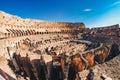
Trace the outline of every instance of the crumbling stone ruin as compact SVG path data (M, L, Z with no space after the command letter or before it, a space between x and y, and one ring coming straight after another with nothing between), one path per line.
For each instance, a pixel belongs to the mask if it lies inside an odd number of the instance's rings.
M0 74L2 74L0 77L4 78L7 80L86 80L86 78L89 80L105 80L102 78L107 78L107 76L114 80L119 80L120 76L114 77L109 74L105 75L104 74L94 75L97 66L104 64L111 61L111 60L117 56L119 56L120 50L120 28L118 24L110 26L97 28L86 28L84 23L80 23L60 22L51 22L35 20L27 19L23 19L19 17L10 15L6 13L2 12L0 12L0 53L1 51L0 58ZM120 66L118 66L118 73L115 74L120 74ZM119 60L117 64L120 64ZM9 68L9 71L5 70ZM113 73L110 74L114 74L114 71ZM111 66L113 66L112 63Z

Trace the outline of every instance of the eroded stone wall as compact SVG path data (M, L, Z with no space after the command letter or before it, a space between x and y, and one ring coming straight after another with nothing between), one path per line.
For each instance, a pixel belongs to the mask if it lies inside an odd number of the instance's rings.
M24 76L28 76L31 80L33 79L40 80L38 79L43 79L47 80L48 73L46 71L45 67L50 67L50 64L49 66L48 63L54 61L54 58L49 53L49 55L46 53L38 53L38 54L30 52L22 51L18 51L16 52L12 55L14 59L11 60L15 60L15 61L17 64L14 63L15 69L18 69L18 71L20 71L24 73ZM85 43L80 44L82 43L78 41L76 45L76 41L74 45L72 41L72 45L71 42L67 42L66 45L64 42L64 45L61 43L63 46L60 47L57 45L54 47L52 48L55 50L53 50L57 55L56 57L60 55L64 55L62 56L65 57L67 56L76 58L78 58L73 56L80 55L82 55L79 58L84 61L82 62L82 61L78 63L82 63L80 66L83 67L81 66L85 67L84 69L80 68L79 69L81 70L88 69L96 65L96 61L98 65L98 63L102 63L108 58L112 45L110 44L101 44L95 48L90 50L84 51L85 49L82 51L80 51L82 48L81 44L82 45ZM66 52L68 47L65 46L73 46L70 48L74 47L72 48L76 47L75 49L78 49L78 50L71 49ZM59 62L59 68L61 67L62 69L62 63ZM51 64L51 68L48 68L50 69L48 70L53 69L52 67L54 67L56 66ZM43 57L42 59L40 54L42 54L42 58ZM73 64L75 63L71 62L69 62ZM19 70L17 67L17 66L19 66ZM78 48L77 47L78 45L80 47ZM52 73L50 74L54 74L54 75L56 74ZM65 47L66 47L66 49L64 49ZM61 56L60 56L61 58L63 57ZM55 43L57 44L58 44L59 43ZM59 47L60 49L59 51ZM54 77L53 75L52 77ZM58 48L58 51L57 49ZM74 51L71 51L72 50ZM45 57L46 56L48 57ZM63 49L62 48L63 47Z

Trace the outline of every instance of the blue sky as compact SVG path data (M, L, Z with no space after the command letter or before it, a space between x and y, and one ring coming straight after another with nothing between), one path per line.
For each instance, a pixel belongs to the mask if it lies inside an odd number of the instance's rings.
M44 20L53 21L70 22L83 22L85 23L87 27L98 27L110 25L115 24L120 24L120 0L0 0L0 10L15 15L17 15L23 18L28 18Z

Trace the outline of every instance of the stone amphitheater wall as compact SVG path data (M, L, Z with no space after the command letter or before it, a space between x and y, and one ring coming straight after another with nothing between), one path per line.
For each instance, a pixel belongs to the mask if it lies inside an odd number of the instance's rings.
M112 30L117 29L115 30L119 29L119 24L114 24L116 25L107 26L103 27L91 28L91 30Z
M66 33L70 34L71 33L75 30L78 30L86 28L84 27L86 26L82 23L67 23L57 22L59 23L55 22L57 23L53 22L40 22L38 25L28 26L13 25L9 24L5 24L1 23L0 26L0 38L13 37L22 36L31 35L40 34L44 34L49 33L47 34L52 33Z

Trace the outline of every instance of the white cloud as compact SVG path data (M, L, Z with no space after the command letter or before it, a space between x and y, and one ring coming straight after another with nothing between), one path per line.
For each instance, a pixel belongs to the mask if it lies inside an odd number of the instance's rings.
M117 1L113 3L112 6L120 6L120 1Z
M84 9L83 11L88 12L92 11L92 9L86 8L88 9Z

